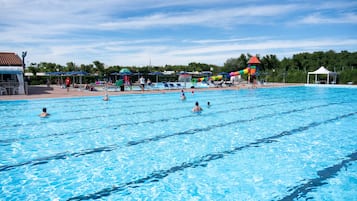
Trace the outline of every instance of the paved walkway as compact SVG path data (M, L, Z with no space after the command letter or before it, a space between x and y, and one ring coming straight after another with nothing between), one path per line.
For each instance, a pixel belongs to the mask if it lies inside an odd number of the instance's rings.
M56 98L67 98L74 97L97 96L104 96L105 92L103 91L88 91L83 89L81 90L77 88L70 88L69 92L65 89L61 88L56 85L51 85L49 88L45 85L40 85L36 86L29 86L29 95L0 95L0 100L26 100L33 99ZM140 91L126 91L108 92L108 96L115 95L131 94L154 93L167 93L174 92L178 93L182 89L172 89L168 90L145 90L144 92ZM186 92L190 92L193 90L197 91L218 90L233 90L246 89L251 88L251 85L245 85L241 84L243 85L229 87L215 88L203 88L185 89ZM282 87L286 86L303 85L301 84L290 84L274 83L263 85L258 85L258 88L267 87Z

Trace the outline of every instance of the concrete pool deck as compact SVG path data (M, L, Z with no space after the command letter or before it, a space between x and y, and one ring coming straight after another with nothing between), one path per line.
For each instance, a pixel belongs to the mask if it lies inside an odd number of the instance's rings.
M75 97L98 96L104 96L105 92L103 91L90 91L82 89L74 88L70 88L69 92L65 89L64 89L57 85L51 85L49 88L45 85L37 85L33 86L29 86L29 95L0 95L0 100L26 100L35 99L58 98L70 98ZM177 93L181 91L181 89L176 89L154 90L148 89L143 92L135 90L136 91L108 91L108 96L115 96L127 94L140 94L169 93L175 92ZM192 88L185 89L186 92L190 92L193 90L196 92L200 91L217 90L231 90L252 89L252 85L244 84L228 87L222 87L214 88L216 87L204 88L198 88L190 89ZM298 86L302 86L305 84L280 83L268 83L263 85L257 85L257 88L270 88L277 87Z

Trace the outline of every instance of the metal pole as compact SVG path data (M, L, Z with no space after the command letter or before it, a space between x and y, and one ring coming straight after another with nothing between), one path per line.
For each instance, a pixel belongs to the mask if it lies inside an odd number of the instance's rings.
M22 59L23 75L23 83L24 81L23 85L24 84L23 88L24 86L24 91L27 96L28 94L28 86L26 81L26 85L25 82L25 69L26 65L25 62L25 58L27 55L27 51L23 51L25 52L22 52Z

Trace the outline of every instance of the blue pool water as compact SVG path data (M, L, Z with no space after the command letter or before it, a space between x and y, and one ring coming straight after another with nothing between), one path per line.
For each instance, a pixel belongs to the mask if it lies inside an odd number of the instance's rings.
M167 83L159 82L157 83L152 83L152 85L148 86L149 85L145 85L144 90L148 90L150 91L155 90L159 90L178 89L190 89L191 87L194 88L204 88L215 87L211 85L211 87L209 84L200 82L196 83L188 82L171 82ZM94 88L98 91L102 91L106 90L111 91L118 91L122 90L120 88L115 86L111 86L107 88L104 88L104 85L100 86L97 86ZM141 86L135 85L133 86L125 86L124 89L126 91L140 91L142 90Z
M100 97L92 97L21 101L0 101L1 122L0 127L0 200L207 200L357 200L357 88L330 88L290 87L283 88L226 91L186 92L187 100L182 103L179 93L143 94L112 96L108 102L102 101ZM197 100L204 110L199 114L192 113L191 109ZM42 107L47 107L50 118L39 118ZM211 107L206 107L209 100Z

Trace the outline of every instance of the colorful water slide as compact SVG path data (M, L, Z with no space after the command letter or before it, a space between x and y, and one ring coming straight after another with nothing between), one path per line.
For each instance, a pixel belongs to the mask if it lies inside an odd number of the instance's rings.
M248 67L244 69L239 71L233 72L230 73L230 76L234 76L247 74L251 75L255 75L256 71L256 66L254 65L250 66L248 66Z
M249 59L248 63L248 67L244 69L239 71L233 72L230 73L230 76L234 76L246 74L251 75L255 75L257 67L256 65L259 65L261 63L257 56L253 56Z

